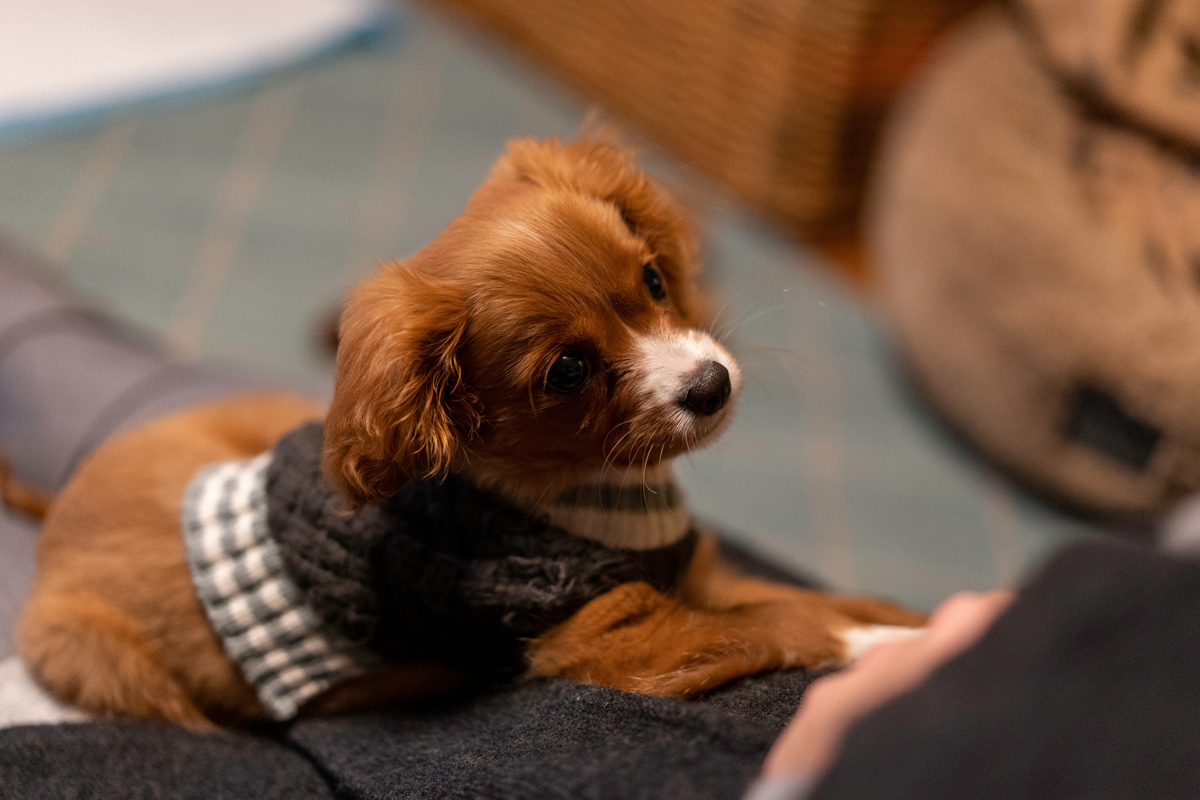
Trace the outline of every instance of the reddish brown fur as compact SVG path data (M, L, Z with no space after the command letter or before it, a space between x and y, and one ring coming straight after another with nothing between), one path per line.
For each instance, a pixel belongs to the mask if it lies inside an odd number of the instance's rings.
M390 265L352 292L343 318L335 397L326 419L325 470L353 507L390 495L411 477L456 470L519 499L541 496L604 464L637 465L676 455L701 436L682 434L645 406L628 376L638 365L629 340L635 333L687 330L704 317L695 287L694 243L684 214L616 148L602 143L515 142L464 211L431 245L403 263ZM229 400L156 421L107 441L80 469L49 510L40 542L35 586L18 630L21 654L41 682L57 696L93 712L163 718L194 727L262 719L266 712L225 654L193 592L178 523L184 488L200 466L216 461L251 456L269 448L281 434L318 413L308 402L276 394ZM837 632L857 623L920 624L920 616L879 601L833 597L740 577L719 563L711 540L704 540L679 591L666 596L643 584L628 584L602 596L530 645L530 674L567 677L641 692L693 695L734 677L772 668L837 664L846 654ZM344 684L310 704L308 712L327 712L375 706L453 688L463 676L442 667L413 663ZM595 366L583 390L566 396L546 389L546 370L566 347L586 354ZM661 272L668 288L665 302L654 302L641 279L647 261Z

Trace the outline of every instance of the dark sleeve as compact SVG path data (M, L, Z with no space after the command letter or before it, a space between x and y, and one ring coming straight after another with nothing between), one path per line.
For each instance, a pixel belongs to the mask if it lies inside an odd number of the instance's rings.
M1069 547L1051 560L978 644L936 672L927 682L861 721L850 733L841 757L813 794L813 800L888 798L975 798L1179 798L1196 796L1200 774L1200 565L1125 544L1089 543Z

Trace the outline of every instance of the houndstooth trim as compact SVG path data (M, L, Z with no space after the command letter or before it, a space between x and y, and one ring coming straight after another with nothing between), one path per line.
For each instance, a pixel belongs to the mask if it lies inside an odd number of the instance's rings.
M292 719L304 702L342 680L383 666L380 658L369 650L353 644L325 624L303 600L303 595L286 573L278 546L269 533L265 489L266 473L272 454L268 452L249 460L223 462L201 470L186 489L182 514L182 529L194 585L211 624L221 638L228 656L237 664L274 720Z

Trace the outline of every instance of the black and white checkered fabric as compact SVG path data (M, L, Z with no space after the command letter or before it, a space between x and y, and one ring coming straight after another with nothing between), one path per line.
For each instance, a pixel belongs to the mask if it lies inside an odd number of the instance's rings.
M278 720L292 719L304 702L342 680L380 667L383 663L375 653L351 643L327 625L304 602L302 594L285 571L279 549L268 528L265 483L271 452L252 459L219 463L201 470L186 490L182 515L182 527L195 589L214 628L223 641L227 654L239 667L272 717Z

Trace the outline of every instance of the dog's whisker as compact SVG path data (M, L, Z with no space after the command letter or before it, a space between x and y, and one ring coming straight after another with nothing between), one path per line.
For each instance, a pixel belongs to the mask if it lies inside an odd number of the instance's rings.
M649 466L649 462L652 452L652 444L646 446L645 451L645 458L643 459L642 470L642 483L644 488L646 481L646 475ZM643 500L645 503L645 497L643 493Z
M787 303L783 303L765 308L751 311L746 316L739 320L715 337L718 342L722 344L738 329L768 314L789 308L801 305L801 301L792 301Z
M631 419L629 420L625 420L612 427L606 435L601 445L601 451L610 452L607 448L607 443L610 436L623 426L627 425L632 426L636 420ZM619 439L614 448L620 444L624 437L623 435L622 439ZM633 430L632 427L630 431L626 432L626 436Z
M622 442L631 435L636 434L636 429L631 426L630 430L626 432L622 436L613 446L613 448L605 454L604 463L601 470L601 478L602 480L606 470L609 466L615 466L614 463L618 450ZM629 423L634 422L630 419Z
M721 337L715 333L719 328L721 318L737 298L739 295L735 295L727 300L714 315L711 325L711 328L714 332L714 337L719 341L721 341Z

